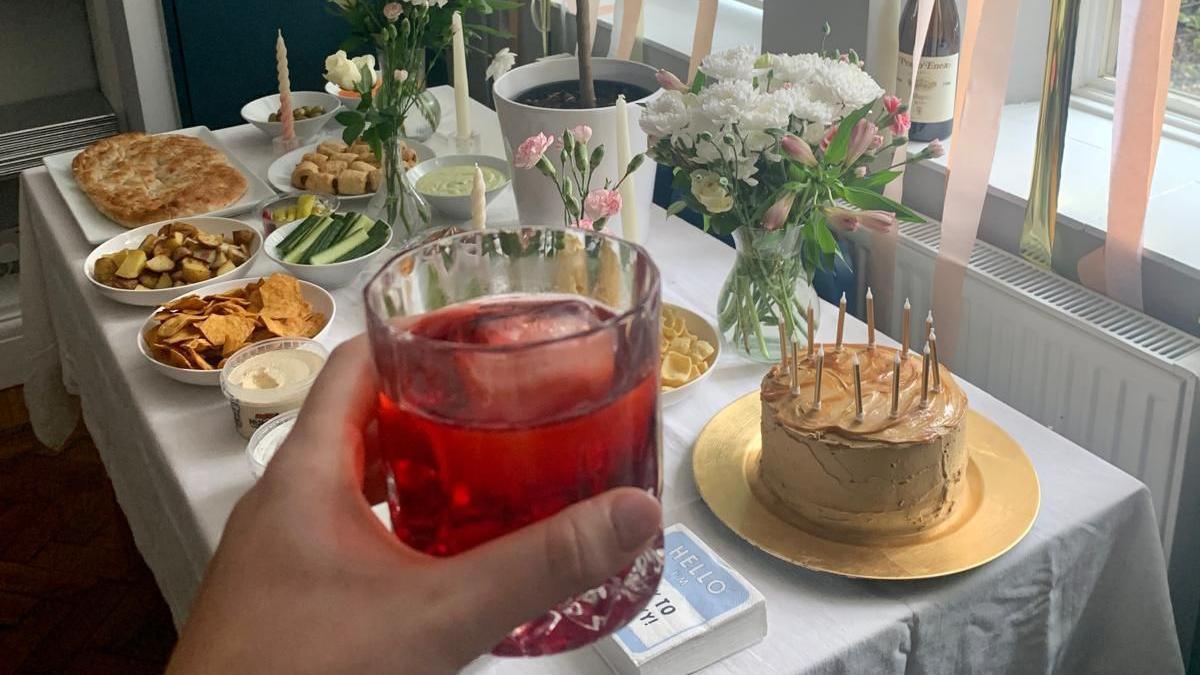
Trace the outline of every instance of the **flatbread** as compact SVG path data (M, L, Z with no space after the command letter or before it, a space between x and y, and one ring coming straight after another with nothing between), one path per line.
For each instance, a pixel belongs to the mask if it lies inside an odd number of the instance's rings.
M99 210L118 224L130 228L164 220L212 212L236 202L246 191L248 184L245 176L230 164L225 155L196 138L174 134L149 135L134 131L103 139L83 149L73 160L72 171L77 182Z

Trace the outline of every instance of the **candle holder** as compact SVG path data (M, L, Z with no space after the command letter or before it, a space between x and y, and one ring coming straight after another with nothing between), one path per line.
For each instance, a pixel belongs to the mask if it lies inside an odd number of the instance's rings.
M478 131L472 131L469 136L464 137L457 134L457 132L451 132L446 134L447 141L454 149L455 154L481 154L481 140Z

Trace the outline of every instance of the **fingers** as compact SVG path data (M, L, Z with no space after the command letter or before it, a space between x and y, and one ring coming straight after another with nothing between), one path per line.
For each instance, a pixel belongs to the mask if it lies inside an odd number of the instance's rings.
M470 647L483 651L488 650L514 627L545 612L548 608L574 595L596 586L629 565L661 528L661 507L657 499L638 488L619 488L574 505L549 518L446 561L444 571L450 578L461 579L456 596L448 605L452 616L471 616Z
M306 484L319 483L328 478L328 485L344 485L346 480L357 486L362 484L364 457L363 429L374 419L376 407L377 377L367 338L364 334L347 341L334 350L312 387L289 436L269 465L267 475L281 472L304 471Z

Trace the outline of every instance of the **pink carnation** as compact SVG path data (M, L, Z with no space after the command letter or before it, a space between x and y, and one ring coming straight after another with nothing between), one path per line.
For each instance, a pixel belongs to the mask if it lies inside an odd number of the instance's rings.
M890 126L891 132L896 136L905 136L907 133L911 125L909 114L906 112L896 114Z
M887 93L882 99L882 101L886 111L890 114L895 114L901 105L901 99L896 96Z
M592 136L593 132L592 128L585 124L580 124L570 129L571 132L576 141L586 145Z
M580 219L575 223L575 227L579 229L590 231L594 231L594 220L585 217Z
M927 150L932 158L940 158L946 153L942 142L938 139L934 139L928 143Z
M554 136L539 133L526 139L518 148L513 163L516 168L529 169L534 168L542 158L545 152L554 143Z
M618 214L622 205L621 195L615 190L605 189L595 189L585 198L584 209L587 216L592 219L608 218Z
M398 2L390 2L383 6L382 12L385 18L390 22L396 22L403 12L402 4Z

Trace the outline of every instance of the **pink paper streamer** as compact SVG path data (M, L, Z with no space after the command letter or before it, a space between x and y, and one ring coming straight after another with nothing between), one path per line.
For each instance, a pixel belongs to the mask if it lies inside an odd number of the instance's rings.
M877 298L876 307L876 320L883 325L891 325L890 318L894 302L894 288L895 254L899 233L894 227L890 232L872 232L872 248L868 260L868 275L871 280L873 292ZM913 70L910 81L915 85L906 92L894 92L905 101L910 103L914 93L916 78L935 0L920 0L918 6L918 22L911 51L913 55ZM884 195L899 202L903 195L904 165L900 165L901 174L884 188ZM895 149L891 163L895 166L907 158L907 144ZM885 90L894 87L896 83L883 83Z
M1180 0L1122 0L1116 72L1116 95L1114 107L1113 145L1106 238L1103 249L1104 287L1111 298L1137 309L1143 306L1142 277L1142 259L1145 219L1160 140L1170 79L1170 69ZM1094 274L1088 274L1088 263L1081 260L1081 281L1095 283ZM1093 258L1091 265L1098 266Z
M938 321L939 350L948 363L954 354L961 326L962 292L966 266L975 243L991 171L1013 53L1018 3L1010 0L979 0L979 13L968 12L968 20L972 22L967 31L971 38L969 61L970 71L966 79L960 77L958 86L967 86L961 113L955 121L956 131L950 152L953 171L948 174L941 230L941 242L934 277L933 310ZM981 26L988 26L987 40L975 40Z

